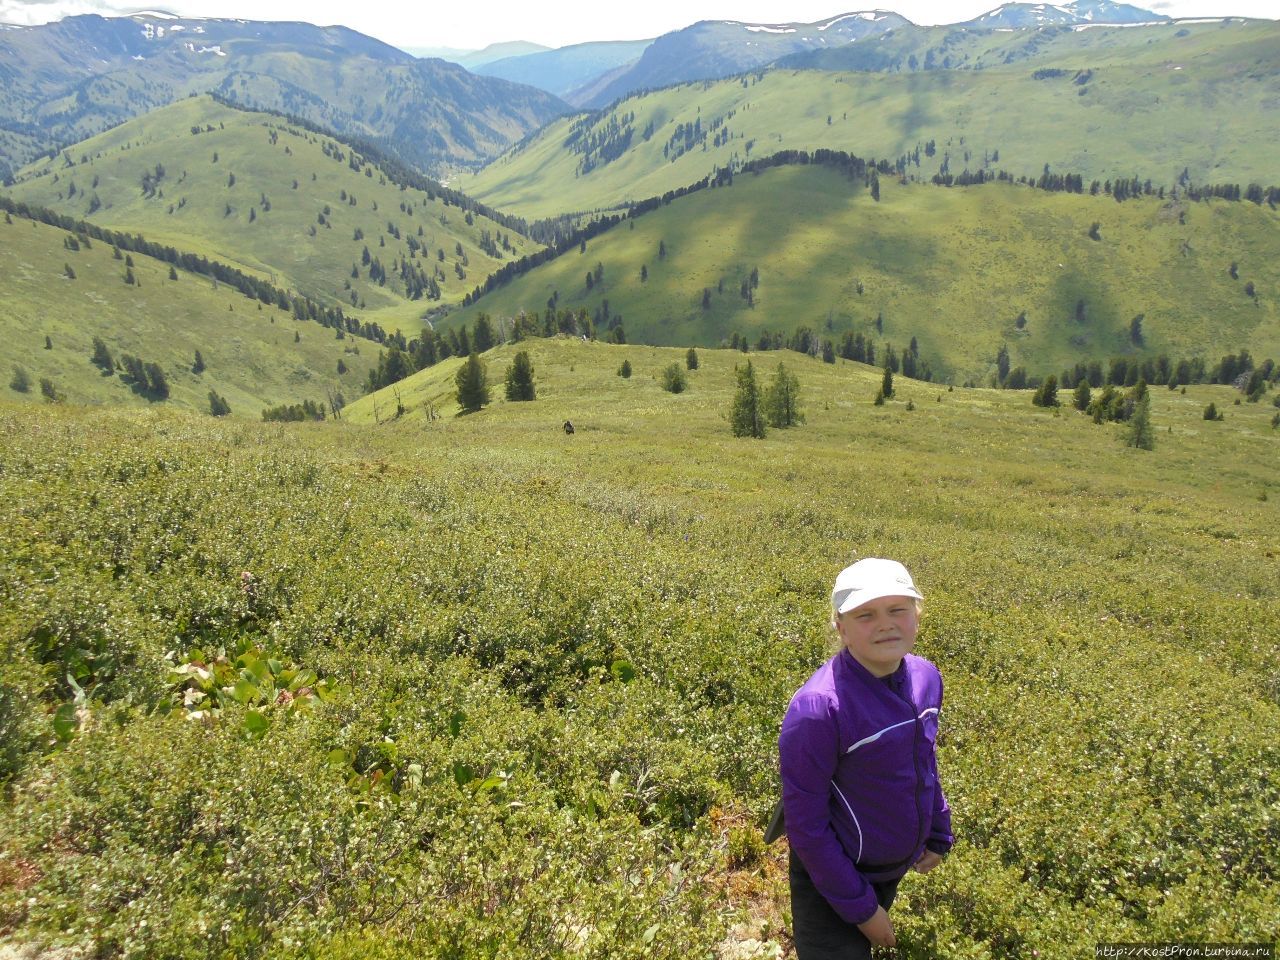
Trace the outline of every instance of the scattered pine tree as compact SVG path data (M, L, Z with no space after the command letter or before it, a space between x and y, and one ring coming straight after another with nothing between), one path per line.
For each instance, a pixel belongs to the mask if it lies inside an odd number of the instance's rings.
M93 337L93 353L91 359L92 363L101 368L106 374L113 374L115 368L114 359L104 341L98 337Z
M1130 446L1145 450L1152 450L1154 446L1154 431L1152 427L1150 415L1150 394L1144 391L1136 401L1130 421L1126 444Z
M531 401L535 399L536 394L533 376L533 367L527 351L521 351L517 352L507 370L505 380L505 398L512 401Z
M731 410L731 423L733 436L760 438L765 437L765 421L763 415L760 393L755 376L752 363L749 359L744 366L737 368L737 386Z
M803 422L803 415L799 408L799 382L795 375L786 370L785 366L781 361L765 393L764 406L769 425L776 428L787 428Z
M687 389L687 377L684 370L678 364L674 362L663 370L662 385L664 390L677 394L683 392Z
M476 412L491 401L485 364L476 352L470 352L466 360L459 369L455 379L457 391L456 399L463 412L468 413Z

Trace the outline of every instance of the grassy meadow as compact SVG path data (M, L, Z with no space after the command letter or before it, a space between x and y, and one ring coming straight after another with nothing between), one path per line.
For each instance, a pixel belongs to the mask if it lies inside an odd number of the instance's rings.
M905 958L1081 957L1098 941L1275 941L1280 903L1273 853L1280 835L1275 729L1280 720L1280 540L1273 396L1235 406L1229 386L1152 390L1153 452L1125 447L1122 427L1032 406L1025 392L940 387L898 379L895 399L873 406L878 370L784 353L750 355L765 382L780 359L799 376L805 424L757 440L732 438L727 420L738 352L702 349L684 394L664 393L659 375L684 349L530 339L538 398L530 404L498 399L515 344L485 355L496 399L478 414L455 415L452 358L399 383L400 417L391 388L352 404L342 422L298 425L219 421L175 411L0 405L5 467L0 473L0 776L0 929L11 943L69 946L103 957L741 957L790 955L783 844L765 849L759 832L777 793L776 732L789 695L831 651L825 598L837 569L859 555L901 558L927 594L919 652L938 662L947 685L939 758L960 841L942 870L905 879L893 915ZM1201 419L1209 400L1226 412L1221 423Z
M259 417L263 408L283 403L326 400L331 391L352 399L361 392L380 349L377 343L354 336L336 340L335 331L313 322L298 322L291 313L246 297L232 287L179 269L171 280L169 264L137 253L130 254L132 268L104 242L76 240L77 251L66 248L71 233L14 215L0 222L0 275L4 276L5 308L0 317L0 388L8 399L42 403L41 379L51 380L60 398L75 405L159 403L126 384L119 373L107 374L92 362L95 336L103 341L117 362L126 353L161 366L171 391L165 405L210 412L209 390L214 390L228 402L233 416ZM22 394L11 386L17 366L27 372L31 389ZM193 373L196 350L202 355L206 370ZM136 284L125 283L126 271L133 272Z
M23 169L8 192L15 198L110 228L144 234L147 238L268 276L276 286L292 288L391 330L416 330L423 314L444 304L455 303L508 258L536 250L538 246L479 215L470 215L421 190L399 186L341 141L293 126L279 117L230 108L206 96L189 98L134 119ZM411 299L397 266L402 260L436 280L441 299ZM511 249L493 257L481 249L482 233L509 236ZM365 250L386 269L381 283L364 260ZM150 191L144 187L144 175L153 178Z
M892 162L920 147L920 165L908 168L912 175L929 180L948 156L950 173L988 168L1036 178L1047 163L1055 171L1101 180L1138 177L1171 186L1186 167L1194 183L1275 183L1276 127L1256 122L1280 92L1280 26L1267 20L1173 25L1152 28L1012 33L973 31L960 36L955 58L969 57L983 68L893 73L774 69L719 81L691 83L628 97L605 110L552 122L473 175L461 177L456 186L492 206L527 217L617 207L696 182L720 167L785 150L834 149ZM584 136L618 140L629 127L632 137L619 157L605 163L593 152L594 169L584 172L569 140L577 124L585 124ZM697 122L707 137L685 149L676 127ZM936 142L936 156L924 155L929 140ZM1034 75L1040 70L1059 72L1041 80Z
M558 309L587 309L604 337L603 304L631 341L669 345L721 345L736 331L755 343L762 331L790 333L802 325L837 343L847 330L903 351L914 336L936 379L985 383L1004 343L1014 364L1043 377L1085 360L1137 355L1204 356L1211 361L1246 348L1259 357L1280 356L1280 245L1276 212L1250 203L1164 201L1151 197L1118 203L1109 197L1052 193L1004 183L950 189L881 179L879 203L864 187L829 168L780 167L736 177L731 187L702 190L622 224L588 242L585 252L572 251L498 288L448 319L470 323L480 311L499 318L546 309L548 299L558 293ZM749 305L740 288L754 268L760 278ZM1130 339L1131 320L1142 314L1143 343ZM585 282L598 263L604 268L601 282Z

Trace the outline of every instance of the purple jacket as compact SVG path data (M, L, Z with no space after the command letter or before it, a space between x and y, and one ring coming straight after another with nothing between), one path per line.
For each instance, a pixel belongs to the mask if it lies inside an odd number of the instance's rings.
M935 746L942 695L942 679L933 663L909 654L892 677L877 679L845 649L814 672L792 699L782 724L779 742L784 813L788 840L818 889L842 918L856 924L871 918L878 906L872 883L901 878L927 849L946 854L953 842L949 809L937 775Z

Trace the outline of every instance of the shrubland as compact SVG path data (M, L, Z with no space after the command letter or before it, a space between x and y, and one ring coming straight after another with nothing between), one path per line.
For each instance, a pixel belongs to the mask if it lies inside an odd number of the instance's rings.
M490 350L490 378L527 349L538 397L456 416L453 357L398 384L400 417L390 388L354 403L341 423L255 424L167 411L0 405L4 455L0 481L0 777L0 927L12 941L83 947L97 956L269 957L702 957L788 942L783 847L764 848L759 832L777 793L776 732L789 695L830 652L826 596L835 572L855 556L888 555L905 561L928 597L918 651L938 662L947 684L939 755L960 842L941 870L905 879L894 916L906 957L1081 956L1098 940L1276 940L1280 902L1273 853L1280 835L1275 728L1280 716L1275 448L1270 403L1235 405L1226 385L1151 391L1154 451L1125 447L1121 426L1031 405L1027 391L952 390L897 377L894 399L874 407L879 370L788 355L805 422L758 439L732 437L729 416L741 353L703 348L683 393L664 392L660 374L686 351L548 339ZM1201 419L1210 399L1226 412L1222 422Z

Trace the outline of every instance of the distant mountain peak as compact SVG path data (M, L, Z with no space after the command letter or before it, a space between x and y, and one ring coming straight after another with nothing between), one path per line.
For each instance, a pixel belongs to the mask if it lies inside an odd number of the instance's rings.
M1109 0L1072 0L1066 3L1043 3L1014 2L1003 4L961 25L984 28L1021 28L1057 25L1150 23L1170 20L1169 17L1134 6Z

